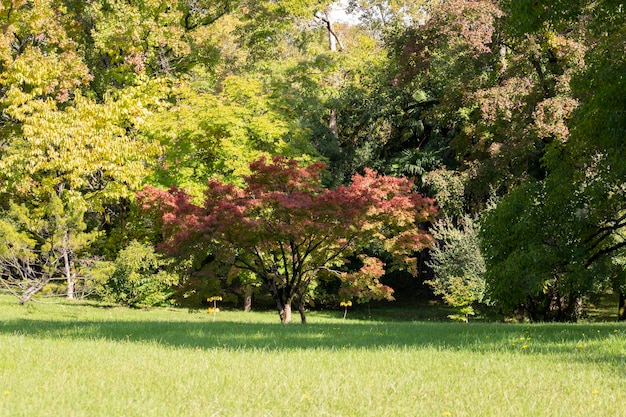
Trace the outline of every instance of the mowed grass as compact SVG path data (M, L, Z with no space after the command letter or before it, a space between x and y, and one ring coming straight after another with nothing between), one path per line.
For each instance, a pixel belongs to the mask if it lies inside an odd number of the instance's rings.
M279 325L276 313L219 312L215 317L205 313L190 313L185 310L135 310L74 304L20 306L11 298L0 296L0 416L433 416L626 416L626 326L616 323L560 324L520 324L384 321L341 319L341 312L310 314L308 325Z

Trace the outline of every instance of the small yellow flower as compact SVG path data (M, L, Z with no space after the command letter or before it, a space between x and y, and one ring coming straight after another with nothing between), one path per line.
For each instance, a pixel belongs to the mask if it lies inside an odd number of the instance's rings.
M577 346L578 349L583 349L585 346L581 343L580 342Z
M447 411L443 413L444 416L448 416L448 417L452 415L450 412Z
M5 392L4 390L4 396L9 396L10 395L10 391L6 390Z
M529 347L527 345L523 345L522 348L522 349L526 349Z
M310 395L307 393L306 392L303 396L303 398L307 400L310 399Z
M592 390L592 395L598 395L599 393L599 391L597 390Z
M348 307L352 306L352 302L350 301L342 301L341 303L340 301L340 306L343 307Z
M517 345L514 343L512 343L511 346L514 347Z

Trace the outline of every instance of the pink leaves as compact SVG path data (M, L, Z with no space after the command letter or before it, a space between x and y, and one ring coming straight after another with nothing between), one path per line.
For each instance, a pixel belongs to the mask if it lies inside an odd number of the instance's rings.
M567 125L567 121L578 105L578 101L570 97L562 96L550 98L544 100L538 104L533 114L535 130L539 138L553 137L563 143L567 141L569 137L569 129Z
M523 113L528 104L526 100L536 87L531 77L526 76L524 77L513 77L504 81L499 85L489 88L480 90L470 96L470 101L477 101L481 110L483 120L488 124L492 124L499 120L503 120L507 122L511 122L516 114Z

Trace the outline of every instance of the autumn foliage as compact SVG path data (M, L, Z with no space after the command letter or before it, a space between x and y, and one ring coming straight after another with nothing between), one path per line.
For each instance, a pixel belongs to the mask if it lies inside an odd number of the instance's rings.
M431 244L432 237L418 226L432 220L437 211L432 200L413 192L411 182L404 178L382 176L371 170L353 176L351 185L329 189L321 187L320 176L326 166L318 162L302 167L297 161L275 156L271 161L261 158L250 165L251 172L242 188L216 181L209 182L203 206L195 204L189 194L176 188L165 191L148 186L138 195L144 209L156 211L161 219L165 241L160 248L167 253L185 258L212 259L207 268L215 273L236 274L238 270L252 272L273 297L282 322L290 322L292 301L297 303L304 322L304 307L309 291L320 272L332 273L343 280L345 297L391 298L392 290L379 282L385 266L379 259L362 255L362 248L376 245L390 254L395 263L389 267L415 268L415 253ZM363 268L351 272L347 264L348 256L362 256Z

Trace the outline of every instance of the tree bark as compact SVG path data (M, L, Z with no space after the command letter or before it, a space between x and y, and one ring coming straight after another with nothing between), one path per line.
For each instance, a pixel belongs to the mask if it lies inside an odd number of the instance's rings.
M72 276L68 276L67 281L67 298L71 300L75 299L75 282Z
M339 52L343 51L343 45L340 39L334 29L332 20L330 18L329 12L330 11L326 10L322 19L326 26L328 34L329 44L329 50L333 53ZM335 138L338 138L337 115L336 109L332 108L330 110L329 124L329 128ZM332 82L333 86L337 87L339 83L337 79L337 75L335 74Z
M286 324L287 324L291 323L292 317L292 311L291 303L286 303L283 310L283 314L281 316L281 323Z
M626 296L625 292L620 290L619 293L619 302L618 317L618 321L626 321Z
M66 294L68 299L75 299L75 281L73 271L73 267L70 252L69 254L69 249L65 248L63 252L64 269L64 273L66 278L67 284L67 289Z
M330 109L329 124L329 128L331 132L335 138L338 138L337 116L336 110L334 109Z
M306 313L305 309L304 302L300 299L298 303L298 308L302 324L306 324Z
M331 52L335 52L338 50L343 52L344 47L334 28L334 26L329 14L329 10L325 10L322 20L325 24L328 32L329 38L329 48Z
M244 305L244 312L250 312L252 309L252 287L251 285L247 285L245 286Z
M291 323L291 298L284 297L285 289L278 290L276 284L271 278L266 281L269 291L273 298L276 303L277 310L280 318L281 323L286 324Z

